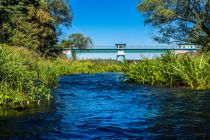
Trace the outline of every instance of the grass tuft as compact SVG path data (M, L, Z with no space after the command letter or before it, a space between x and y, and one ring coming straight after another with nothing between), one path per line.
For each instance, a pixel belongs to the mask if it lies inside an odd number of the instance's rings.
M77 61L69 60L63 57L58 58L53 60L46 59L42 57L36 53L29 51L24 48L18 48L12 47L5 45L1 45L0 48L0 106L6 106L11 108L15 108L24 107L28 104L34 103L38 103L43 100L50 100L52 97L50 93L50 87L56 87L57 83L57 77L61 76L73 74L88 73L93 74L91 73L104 72L116 72L121 71L121 68L116 61L106 60L97 60L95 61L91 60L81 61Z
M208 54L193 55L189 54L180 55L176 55L171 52L169 52L158 58L156 58L152 60L146 59L139 62L128 63L126 62L122 64L122 70L130 80L141 84L156 85L163 86L167 86L171 87L180 86L190 87L194 89L210 89L210 58Z

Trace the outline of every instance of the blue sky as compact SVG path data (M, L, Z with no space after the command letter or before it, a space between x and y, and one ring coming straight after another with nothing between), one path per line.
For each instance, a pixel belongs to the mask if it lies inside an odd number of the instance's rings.
M67 29L68 28L63 29L64 34L61 36L64 38L68 36L68 34L77 33L82 33L87 36L91 37L96 47L97 46L101 46L112 45L112 46L116 43L126 43L130 46L135 45L154 45L155 42L152 39L152 28L144 25L144 19L137 9L137 5L140 0L67 0L72 9L74 18L72 22L72 27Z

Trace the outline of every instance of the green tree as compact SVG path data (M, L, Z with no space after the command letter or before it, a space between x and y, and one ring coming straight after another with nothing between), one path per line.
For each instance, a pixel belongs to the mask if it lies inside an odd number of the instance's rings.
M164 43L169 43L173 41L179 41L190 42L195 43L201 45L205 49L210 49L210 0L142 0L138 6L139 11L144 15L145 19L145 24L149 24L153 26L156 30L156 34L154 38L157 41Z
M63 48L79 49L85 49L90 48L93 44L93 43L90 37L85 37L83 34L79 33L75 33L77 34L73 34L69 35L69 36L68 40L62 40L60 45L62 49ZM72 53L73 59L76 59L76 52L72 50Z
M64 0L11 0L0 0L0 43L4 43L19 47L24 47L41 52L45 56L51 55L55 55L58 49L55 47L57 42L58 32L57 33L58 26L62 24L66 26L71 24L72 17L71 12L67 4Z

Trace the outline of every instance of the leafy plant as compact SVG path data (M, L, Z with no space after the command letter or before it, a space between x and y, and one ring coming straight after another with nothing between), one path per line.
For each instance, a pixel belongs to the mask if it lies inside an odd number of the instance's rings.
M210 58L208 54L204 54L196 56L190 55L191 54L180 55L176 55L170 52L169 52L158 58L151 60L143 60L137 63L136 62L132 63L123 63L122 66L122 70L130 80L142 84L156 85L173 86L185 86L190 87L194 89L209 89L210 87Z
M25 48L18 48L12 47L5 45L0 45L0 106L6 106L14 108L20 107L24 107L28 104L33 103L37 103L43 100L47 101L52 97L50 93L50 87L55 87L57 84L57 77L61 76L73 74L87 73L108 72L114 72L121 71L121 68L116 61L108 60L94 60L96 61L91 60L79 61L68 60L62 57L55 59L47 59L32 51L30 51Z

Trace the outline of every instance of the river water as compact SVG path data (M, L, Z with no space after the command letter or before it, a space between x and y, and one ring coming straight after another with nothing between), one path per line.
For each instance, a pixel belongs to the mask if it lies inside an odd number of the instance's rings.
M48 104L41 105L25 111L25 115L21 114L9 116L5 117L1 116L0 131L0 139L74 139L191 139L206 139L210 138L210 91L194 91L187 89L170 88L170 89L157 87L145 86L124 82L124 76L116 73L107 73L91 75L85 74L62 77L59 80L58 88L53 89L54 101Z

